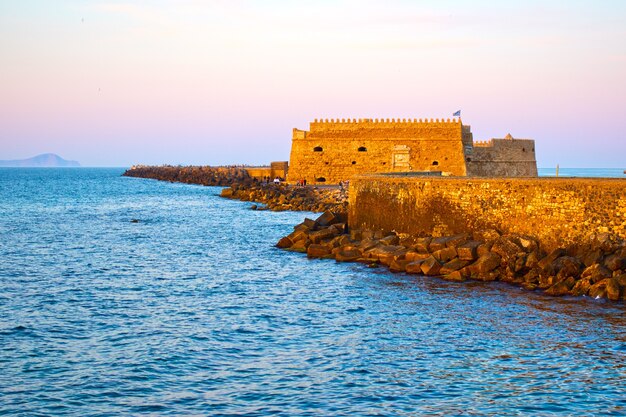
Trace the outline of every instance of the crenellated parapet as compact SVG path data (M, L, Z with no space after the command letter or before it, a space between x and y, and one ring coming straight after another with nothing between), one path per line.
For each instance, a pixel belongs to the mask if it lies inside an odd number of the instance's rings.
M399 128L400 129L413 127L417 125L461 125L461 119L451 118L446 119L432 118L428 119L406 118L380 118L364 118L354 119L347 118L336 119L332 118L330 119L315 119L310 124L310 131L321 130L338 130L361 129Z
M492 147L493 145L493 140L491 139L492 140L478 141L474 141L473 144L474 147Z

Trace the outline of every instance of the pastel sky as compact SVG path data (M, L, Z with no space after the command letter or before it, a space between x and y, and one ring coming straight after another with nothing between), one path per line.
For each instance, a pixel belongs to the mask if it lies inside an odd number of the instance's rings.
M475 141L510 134L535 140L539 167L626 167L626 0L507 1L399 0L288 1L274 0L154 0L150 1L0 0L0 159L19 159L50 151L88 166L128 166L134 164L259 164L288 159L292 127L306 129L313 118L446 118L461 108L463 123L472 125Z

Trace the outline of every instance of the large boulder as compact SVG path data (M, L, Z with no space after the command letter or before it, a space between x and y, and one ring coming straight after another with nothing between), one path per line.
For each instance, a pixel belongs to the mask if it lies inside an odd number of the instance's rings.
M469 240L469 236L466 232L461 234L455 235L449 237L446 243L446 246L452 248L457 248Z
M477 247L477 255L479 258L489 253L491 253L491 249L493 245L493 242L484 242Z
M405 268L405 272L406 272L410 274L422 274L421 266L423 262L427 259L419 259L421 260L412 261L406 264Z
M344 247L339 249L335 254L335 259L339 262L353 262L358 260L362 255L361 251L357 248L352 246L347 246L349 247Z
M299 252L306 253L307 248L311 243L312 242L308 239L303 239L294 243L289 249L290 250L295 252Z
M481 242L475 241L468 241L457 247L456 249L458 257L462 260L473 261L478 258L477 251L478 246L480 246Z
M393 272L405 272L406 270L406 266L411 262L405 259L394 259L391 263L389 267L390 271Z
M385 245L381 246L378 246L365 252L366 256L373 259L377 259L381 263L388 266L390 265L392 261L403 255L407 252L407 249L402 246Z
M420 260L428 258L430 255L426 253L423 253L417 252L413 250L408 250L405 255L405 259L411 262Z
M307 257L312 258L320 258L329 257L331 253L331 252L330 248L325 245L315 244L311 244L307 249Z
M590 287L588 293L590 297L595 298L606 298L607 292L606 288L608 283L609 279L605 279L605 280L600 281Z
M611 270L611 271L622 270L626 269L626 257L623 257L619 254L614 254L609 256L604 260L604 264L607 268Z
M424 260L423 260L420 267L423 274L429 276L435 276L440 274L441 265L432 255Z
M399 245L400 240L397 235L393 234L387 236L382 238L379 242L384 245L390 246L394 246Z
M500 265L501 261L501 257L497 254L490 252L480 257L476 262L472 264L467 267L471 273L473 277L482 275L490 272L496 269Z
M601 264L594 264L586 268L585 268L581 274L581 278L589 278L592 284L611 277L613 273L608 268Z
M446 263L442 266L440 270L440 274L445 275L451 274L452 272L459 271L470 263L470 261L464 260L458 259L460 258L455 258Z
M286 237L281 238L276 245L276 247L283 249L290 248L293 244L293 243L290 238L285 236Z
M297 230L288 235L287 237L294 243L301 240L305 240L309 237L308 236L309 233L302 230Z
M603 253L599 248L595 248L585 252L582 256L582 260L584 264L584 265L588 267L601 262L603 258Z
M562 248L557 248L538 262L538 267L544 270L549 266L558 258L562 256L566 255L566 251Z
M415 243L414 247L417 252L424 253L430 253L429 250L429 246L432 240L432 237L422 237L424 238L420 238L416 239L416 243Z
M620 286L616 278L611 278L607 280L606 290L606 294L608 299L612 301L616 301L620 300Z
M311 232L308 236L308 237L312 242L317 244L324 240L333 238L335 236L332 231L328 228L326 228L313 232Z
M436 237L432 239L428 247L428 251L431 253L446 248L447 244L447 242L452 238L445 236L441 237Z
M221 190L220 196L226 198L232 198L234 194L234 190L230 187L229 187Z
M443 276L443 280L444 279L448 281L459 282L463 282L467 280L470 276L469 271L467 271L464 267L463 269L457 270Z
M515 243L523 249L526 253L537 252L539 249L539 244L537 240L532 237L524 235L517 235L516 238Z
M441 263L445 263L456 257L457 255L456 249L453 247L447 247L433 252L431 255Z
M557 280L561 280L568 277L579 277L580 275L582 265L580 261L576 258L568 256L564 256L555 260L551 265L552 269L556 274Z
M316 219L316 223L323 227L332 225L333 224L338 222L338 220L334 213L330 211L325 211L323 214Z
M575 282L574 278L570 277L565 280L558 282L547 289L545 293L552 296L562 296L566 295L570 293L570 289L574 286Z
M586 295L589 291L589 290L593 283L592 283L590 278L589 277L585 277L578 280L570 291L571 294L575 296L581 296Z

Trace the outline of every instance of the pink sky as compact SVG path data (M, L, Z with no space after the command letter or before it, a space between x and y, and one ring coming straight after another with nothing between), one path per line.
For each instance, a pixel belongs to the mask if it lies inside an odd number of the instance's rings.
M127 166L135 163L210 164L246 163L255 164L288 159L292 127L306 129L313 118L446 118L461 108L464 123L472 125L475 141L511 134L515 137L535 139L539 167L626 167L626 116L626 2L618 1L393 1L135 1L0 1L0 159L19 159L50 151L88 166Z

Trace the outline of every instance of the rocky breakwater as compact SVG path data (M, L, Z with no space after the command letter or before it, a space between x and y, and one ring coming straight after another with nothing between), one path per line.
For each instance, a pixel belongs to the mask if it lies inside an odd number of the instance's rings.
M221 167L199 166L144 166L139 165L132 167L123 173L122 176L154 179L163 181L176 182L209 186L229 186L233 184L252 184L256 182L248 173L246 169L241 167Z
M334 212L346 212L348 203L346 193L338 188L330 187L319 188L310 186L300 187L282 184L278 185L272 183L266 184L256 183L252 184L235 184L221 191L222 197L265 204L264 207L252 206L256 209L268 209L274 211L282 211L289 210L293 211Z
M595 298L606 298L612 301L626 301L626 243L605 234L591 235L586 242L556 249L548 253L543 251L539 242L533 237L517 234L502 234L494 229L443 237L399 235L393 232L362 230L347 230L345 214L326 212L316 220L306 219L294 228L293 232L279 240L277 247L288 250L306 253L309 258L334 259L339 262L361 262L371 267L382 265L395 272L437 277L447 280L461 282L468 280L489 281L500 281L523 287L529 290L542 290L545 294L553 296L587 296Z

